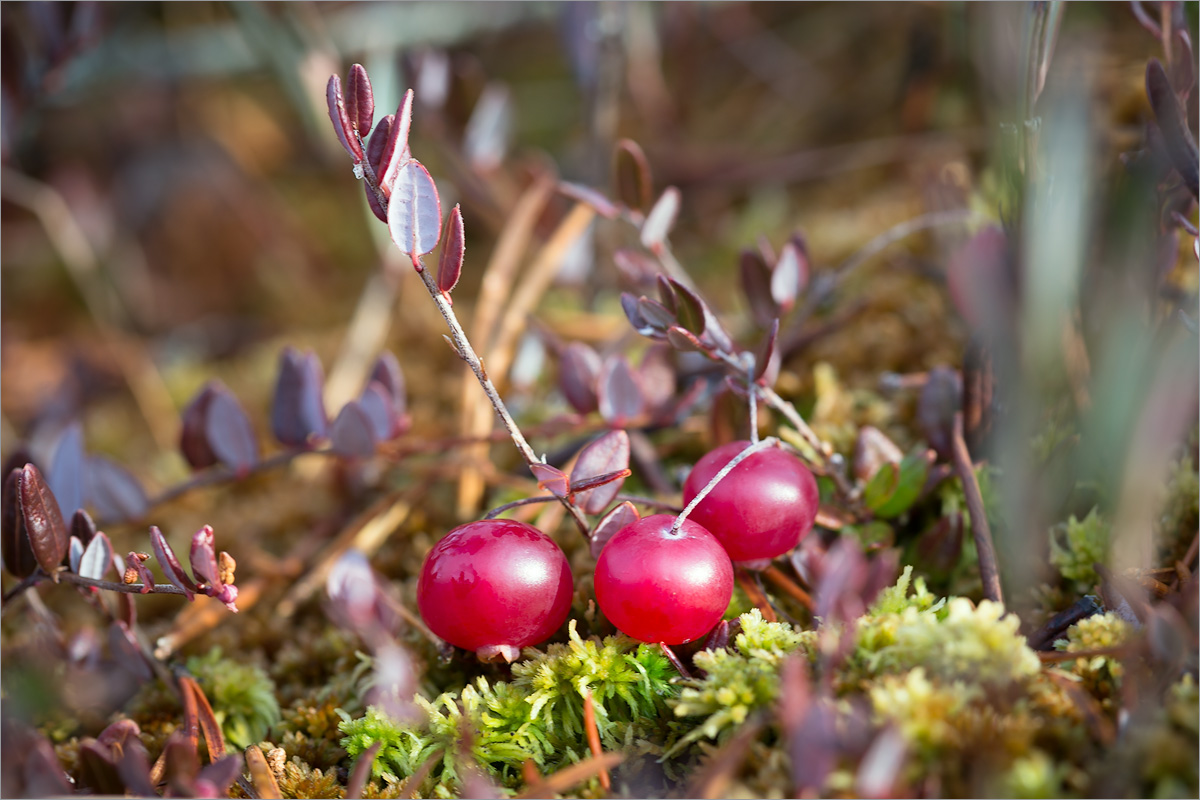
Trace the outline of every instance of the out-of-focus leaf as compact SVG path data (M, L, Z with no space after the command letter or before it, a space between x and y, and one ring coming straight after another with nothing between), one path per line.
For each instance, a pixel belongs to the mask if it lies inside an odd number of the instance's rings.
M951 460L952 434L955 414L962 408L962 391L961 380L957 371L946 367L936 367L930 371L919 396L916 413L918 424L923 435L943 460Z
M663 304L646 297L642 297L637 300L637 307L640 318L655 330L664 332L677 322L674 313Z
M101 795L125 796L125 785L118 773L109 748L93 740L84 739L78 746L79 782Z
M617 183L616 190L616 197L629 208L644 210L650 205L652 193L652 181L649 163L643 150L637 143L629 139L620 139L615 146L615 156L614 175Z
M380 604L379 589L368 559L360 550L350 548L338 559L330 571L326 583L326 590L332 605L331 609L338 619L366 641L372 641L377 635L380 624Z
M863 426L858 430L853 457L853 465L856 478L868 482L885 463L899 465L904 457L903 452L884 434L873 426Z
M381 183L387 186L390 192L394 194L394 185L400 170L411 158L408 142L412 115L413 93L410 88L405 94L394 117L390 132L389 142L384 151L384 158L381 164L381 171L376 171ZM440 224L440 208L437 218Z
M382 176L381 165L385 164L390 159L391 153L387 148L394 143L391 136L391 131L395 116L391 114L382 117L367 143L366 157L378 181ZM387 223L387 213L372 187L364 181L363 187L372 213L382 222ZM390 194L390 189L387 185L380 183L379 188L386 198Z
M807 282L808 276L808 265L795 244L789 241L782 249L771 274L770 289L772 298L784 314L792 308L797 298Z
M78 538L73 535L69 537L68 554L68 560L69 570L73 573L78 574L80 565L84 551L84 546Z
M662 269L653 259L642 252L626 248L620 248L613 255L614 263L627 278L638 286L643 286L653 282Z
M586 414L597 409L596 385L601 366L601 359L594 349L584 343L572 342L564 348L559 360L559 387L569 404L580 414Z
M59 505L59 509L64 519L72 514L84 504L84 465L85 455L82 426L77 422L67 427L60 437L54 451L46 479Z
M531 464L529 468L538 482L538 487L548 491L556 497L565 498L570 490L568 478L566 474L552 465L536 463Z
M593 527L589 537L590 551L594 558L598 558L604 546L617 532L639 520L640 516L637 510L631 502L626 501L617 505L602 517Z
M1200 197L1200 158L1195 140L1188 127L1187 114L1179 100L1161 63L1156 59L1151 59L1146 68L1146 86L1149 99L1161 132L1168 156L1194 198Z
M638 378L627 361L623 356L614 356L604 360L598 380L598 408L603 419L612 427L623 428L640 419L644 413L645 405Z
M673 325L667 331L667 340L675 349L686 352L695 351L703 351L706 349L702 341L689 331L677 325Z
M886 519L896 517L908 510L919 495L925 483L933 455L928 451L918 451L907 456L897 465L889 462L880 467L864 489L863 496L864 503L880 518Z
M26 532L38 564L48 573L52 573L58 568L66 554L69 542L69 535L55 498L38 469L33 464L26 464L18 479L17 489Z
M732 339L720 321L706 303L703 308L705 319L705 330L703 338L711 343L719 352L731 353L735 350Z
M675 298L675 309L676 317L680 325L692 333L699 337L705 332L706 323L705 304L701 298L681 283L673 279L668 279Z
M73 514L70 526L70 534L79 539L82 544L86 546L97 533L97 528L91 516L83 509L79 509Z
M224 386L218 386L209 404L205 424L205 430L211 450L222 463L239 475L245 474L258 460L258 445L249 419L238 400Z
M364 390L359 399L360 406L370 421L374 441L379 442L389 441L396 435L398 426L391 400L382 384L372 380Z
M406 384L402 370L398 361L394 354L389 351L383 351L376 360L369 378L369 382L378 382L385 390L391 402L397 425L397 434L407 430L410 422L407 410Z
M417 257L430 252L437 246L441 224L441 211L440 200L435 183L423 165L411 159L397 170L389 203L388 222L391 237L402 253L412 256L415 266Z
M364 155L353 133L353 127L345 105L340 76L335 74L330 77L327 87L327 102L329 115L339 141L351 156L356 164L360 163L363 159Z
M754 381L761 386L772 387L778 378L781 367L781 354L778 344L779 321L777 317L772 322L768 334L756 356Z
M603 434L584 447L577 459L571 474L571 484L575 485L587 478L628 468L630 457L630 440L625 430L613 430ZM587 514L597 514L604 511L619 492L625 480L621 479L592 490L576 492L576 501Z
M964 538L964 527L962 513L955 513L939 517L934 525L916 538L914 548L914 566L922 571L938 578L946 578L961 560Z
M624 291L621 296L622 309L630 323L639 334L649 337L660 335L654 327L642 316L640 306L640 299L632 294Z
M361 138L365 139L369 133L374 121L374 97L368 74L363 66L356 63L349 70L344 101L348 118L352 127Z
M86 498L97 511L102 520L123 521L140 519L147 513L149 505L144 489L136 477L125 468L104 456L89 456L86 463Z
M194 469L202 469L215 465L219 460L209 444L207 429L208 410L219 386L218 381L207 382L182 412L180 448L189 465Z
M98 580L104 580L105 576L112 565L113 548L110 539L102 532L98 532L92 540L83 551L78 567L74 571L83 577Z
M197 587L185 570L161 531L157 526L150 526L150 535L154 554L166 578L173 584L182 590L189 601L193 600L193 593Z
M189 560L194 574L198 582L203 582L213 586L221 586L220 573L214 543L215 535L211 526L205 525L193 535L189 555Z
M662 344L654 344L646 349L638 369L640 384L647 408L656 412L669 406L676 394L676 375L672 363L672 351L669 346Z
M227 797L232 784L237 780L241 773L241 758L234 754L228 754L201 768L196 777L194 785L196 797Z
M271 421L273 434L280 443L294 447L309 447L326 436L328 424L322 397L324 382L324 375L320 362L315 353L309 351L303 353L288 345L281 354L279 369L272 400Z
M440 290L445 293L452 292L460 277L465 255L465 239L464 226L460 207L457 203L452 211L446 226L446 235L442 247L437 276L437 283Z
M557 186L558 191L563 195L591 207L598 214L608 219L614 219L619 215L620 210L611 200L598 190L581 184L564 181L560 181Z
M5 566L10 573L19 578L23 578L33 573L38 564L27 533L21 505L19 486L23 473L22 468L16 468L10 472L4 482L2 505L2 530L0 536L3 548L3 557Z
M761 326L769 324L771 320L779 316L780 310L772 296L772 271L759 253L749 249L743 249L739 257L739 265L742 288L757 323Z
M376 446L373 424L369 416L358 401L350 401L340 411L331 428L331 441L334 452L342 456L367 458L374 455Z
M484 88L473 109L464 131L462 150L472 168L482 172L488 172L497 168L501 163L508 148L512 124L512 104L508 87L498 82L490 82Z
M1015 270L1006 235L999 226L989 226L976 233L950 257L946 270L947 289L951 299L960 314L973 330L995 330L1011 323L1017 301Z
M680 191L675 187L668 187L663 193L648 214L642 226L640 237L641 243L652 252L660 252L674 224L680 208Z

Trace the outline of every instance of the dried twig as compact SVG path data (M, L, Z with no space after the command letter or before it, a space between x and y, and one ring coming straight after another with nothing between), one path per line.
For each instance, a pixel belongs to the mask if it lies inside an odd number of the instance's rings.
M955 413L953 435L953 459L956 471L962 483L971 522L972 532L977 549L980 573L985 598L1003 604L1003 596L995 548L980 489L969 451L964 439L962 412Z

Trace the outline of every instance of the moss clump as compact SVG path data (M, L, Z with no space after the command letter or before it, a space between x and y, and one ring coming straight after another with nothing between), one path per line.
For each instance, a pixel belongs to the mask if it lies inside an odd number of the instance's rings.
M284 765L283 773L278 779L281 794L284 799L299 798L329 798L339 800L345 796L345 790L338 781L336 771L331 769L322 770L314 768L300 759L294 757Z
M1069 652L1081 652L1107 649L1120 646L1131 636L1132 629L1129 623L1112 611L1087 617L1074 625L1067 631L1067 638L1054 642L1057 650ZM1106 709L1111 709L1116 701L1125 667L1119 659L1110 656L1094 655L1065 664L1079 679L1084 688L1097 698Z
M1186 455L1172 465L1164 492L1165 496L1157 527L1160 555L1159 563L1170 565L1182 557L1200 525L1200 476L1190 456Z
M255 665L239 663L223 657L221 648L214 648L205 655L187 659L187 668L195 677L211 703L216 717L228 742L241 750L264 739L271 727L281 720L281 712L275 693L275 684L263 669Z
M1078 520L1073 514L1066 522L1052 528L1050 538L1050 561L1065 579L1074 582L1076 589L1084 593L1091 591L1100 580L1093 566L1098 563L1103 564L1107 562L1110 538L1110 525L1100 514L1094 507L1083 520Z

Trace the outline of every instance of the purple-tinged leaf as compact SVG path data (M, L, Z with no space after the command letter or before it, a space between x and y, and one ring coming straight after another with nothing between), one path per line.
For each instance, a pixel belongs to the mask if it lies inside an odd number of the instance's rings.
M249 419L238 400L224 386L219 386L209 404L205 427L209 445L219 460L239 476L244 476L258 460L258 445Z
M388 222L391 238L403 253L411 256L416 267L418 257L432 251L437 245L440 234L441 220L440 200L435 183L425 167L415 160L410 160L398 169L393 183L388 212Z
M68 552L68 563L70 572L79 574L79 568L84 551L84 546L78 538L72 535L69 539Z
M652 182L649 163L643 150L634 140L622 139L615 144L615 158L614 173L617 185L616 195L628 208L644 210L651 204Z
M0 535L4 565L9 572L19 578L27 577L37 569L37 562L27 533L21 505L19 486L23 472L20 467L11 471L5 480L3 488L2 511L2 529Z
M215 536L211 526L205 525L193 535L189 555L189 559L193 573L196 577L197 583L203 582L215 587L221 585L219 568L214 543Z
M374 672L366 703L380 708L391 719L415 724L421 715L418 708L411 698L417 693L417 670L410 655L406 649L392 642L389 638L374 651ZM463 796L481 797L475 794L465 792Z
M999 226L989 226L979 231L951 256L946 268L947 290L959 313L973 330L989 330L1009 324L1013 317L1017 303L1015 267L1006 234Z
M668 187L663 193L648 214L642 226L640 237L641 243L652 252L657 253L661 252L664 244L676 220L680 206L680 191L675 187Z
M365 68L356 63L349 70L344 101L348 117L353 128L361 138L365 139L370 131L374 120L374 100L372 88Z
M153 552L166 578L173 584L182 590L189 601L193 600L193 593L198 588L184 568L167 541L165 537L157 526L150 526L150 534Z
M145 564L146 554L130 551L125 558L125 571L121 581L126 584L141 583L140 593L144 594L152 592L156 582L152 573Z
M663 332L677 322L674 313L663 304L646 297L638 298L637 305L639 315L649 326L657 331Z
M394 193L394 184L402 167L412 159L408 142L412 116L413 92L409 89L402 100L393 119L388 144L384 151L384 157L381 163L381 169L376 171L381 183L387 187L390 193ZM440 208L438 218L440 224Z
M731 337L720 321L707 305L703 306L705 321L705 330L703 338L709 342L719 351L729 353L734 352L735 348Z
M598 408L602 417L610 426L618 428L628 427L630 423L640 421L645 412L645 402L641 390L638 377L624 356L611 356L603 363L598 380Z
M669 406L675 396L676 386L676 376L672 361L672 348L663 344L654 344L646 349L638 369L640 383L647 408L656 412Z
M82 426L77 422L67 427L58 440L46 477L48 483L59 505L59 510L65 519L84 505L84 465L85 455Z
M934 448L943 460L950 460L952 452L952 438L955 414L963 408L962 380L957 370L946 367L937 367L930 371L918 399L916 413L918 425L927 442Z
M779 321L777 317L772 323L768 334L756 356L754 380L758 385L771 388L778 378L781 367L781 354L778 344Z
M237 754L228 754L202 767L197 774L193 787L196 797L228 797L231 786L241 775L241 764L242 760ZM266 797L261 793L259 797Z
M82 544L86 546L97 533L97 528L92 518L85 509L78 509L72 517L70 528L71 535L79 539Z
M207 424L208 410L220 384L214 380L205 384L184 410L182 414L180 448L188 464L194 469L200 470L214 465L219 462L208 441Z
M769 324L771 320L779 316L779 308L773 299L771 289L772 271L759 253L749 249L743 249L739 258L739 265L742 288L756 322L761 326Z
M575 487L586 479L603 474L628 469L630 457L630 442L628 434L623 430L612 430L600 436L584 447L578 457L570 477L571 485ZM623 486L624 478L595 489L574 491L576 502L587 514L598 514L608 507Z
M439 260L437 279L438 288L444 293L452 292L460 277L465 255L465 237L464 226L460 207L457 203L452 211L446 226L446 234Z
M19 477L17 487L21 511L24 518L24 526L38 564L48 573L52 573L60 566L67 551L69 535L56 500L41 474L33 464L26 464Z
M84 786L101 795L125 796L125 785L118 773L109 748L99 744L94 740L84 739L78 746L78 782Z
M691 290L676 280L670 278L669 282L675 297L675 307L676 315L680 325L697 336L701 336L705 331L706 325L705 302Z
M398 425L397 434L402 433L408 429L410 421L407 411L406 384L400 365L394 354L389 351L383 351L376 360L368 381L378 382L385 390L390 400Z
M1187 115L1161 63L1156 59L1151 59L1146 68L1146 89L1156 120L1161 131L1166 151L1171 163L1179 173L1194 198L1200 197L1200 158L1195 140L1188 127Z
M644 317L641 312L639 298L627 292L622 292L621 301L622 308L632 326L639 334L649 337L662 336Z
M128 521L142 518L148 511L149 503L142 485L127 469L104 456L89 456L86 463L86 498L94 506L102 520L117 521Z
M789 241L782 249L771 274L770 288L771 298L784 314L791 309L808 279L808 266L807 261L793 242Z
M615 219L620 213L620 209L608 198L600 192L590 187L581 184L564 181L560 181L557 186L559 193L567 197L589 206L598 214L608 219Z
M353 128L345 106L340 77L336 74L331 76L327 85L327 102L329 115L338 139L357 165L363 160L364 154L353 133Z
M603 473L583 479L576 483L571 483L571 495L584 494L617 482L622 482L632 474L632 470L628 468Z
M626 501L617 505L606 514L596 523L591 532L589 538L590 551L594 558L598 558L604 546L611 537L624 528L636 522L640 519L639 513L631 502Z
M373 424L367 413L358 401L350 401L340 411L331 428L330 434L333 451L341 456L366 458L374 455L376 447Z
M637 286L646 286L654 281L661 269L657 262L643 252L626 248L620 248L613 255L614 264L625 276Z
M675 293L673 289L671 280L661 273L656 276L655 282L661 304L669 310L672 315L675 315L677 311Z
M464 130L462 152L473 169L485 173L496 169L501 163L508 148L512 125L512 107L510 91L504 84L491 82L485 86L474 107Z
M703 342L697 337L689 331L677 325L673 325L666 331L666 337L669 344L676 349L683 352L688 352L695 351L702 352L707 350Z
M83 551L79 565L73 571L83 577L98 580L104 580L107 573L113 564L113 549L110 539L102 532L98 532Z
M338 619L367 641L374 636L379 623L379 589L367 558L361 551L352 548L347 550L334 564L326 581L326 591L333 605L333 610Z
M391 440L398 432L398 426L390 396L382 384L372 380L364 390L359 399L360 405L370 422L374 441L383 442Z
M280 443L294 447L311 447L326 436L328 423L322 397L324 382L324 375L319 359L312 351L301 352L288 345L281 353L279 371L273 394L271 420L273 434Z
M394 115L387 115L381 119L367 144L366 155L367 160L371 166L377 180L381 177L380 165L386 161L385 157L391 154L385 149L392 143L391 136L391 131ZM387 223L387 214L375 191L371 186L364 182L363 187L372 213L382 222ZM390 194L390 188L380 183L379 188L386 198Z
M583 342L572 342L564 348L559 360L559 387L568 403L580 414L587 414L597 409L596 384L602 363L600 357L593 348Z
M558 498L565 498L570 490L568 478L562 471L548 464L537 463L529 465L530 470L538 482L538 487L549 492Z

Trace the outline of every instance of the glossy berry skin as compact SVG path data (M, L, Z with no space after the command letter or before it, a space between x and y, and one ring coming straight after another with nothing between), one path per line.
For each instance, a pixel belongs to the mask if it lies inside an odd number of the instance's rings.
M690 519L686 519L678 534L670 533L675 516L660 514L646 517L622 529L604 546L595 569L595 587L598 604L605 615L619 630L636 639L651 643L681 644L704 636L719 622L731 599L734 581L732 565L727 554L713 535Z
M435 634L456 646L476 651L519 648L540 643L556 631L569 615L574 582L566 557L556 543L538 529L519 521L495 519L475 521L453 529L433 547L424 562L418 586L418 606L423 620Z
M750 456L731 471L697 506L689 516L712 532L721 542L734 562L751 561L774 558L793 549L812 528L818 508L819 494L815 478L798 458L776 447L769 447ZM690 503L724 466L750 444L739 440L714 449L698 461L685 482L682 496L685 504Z

